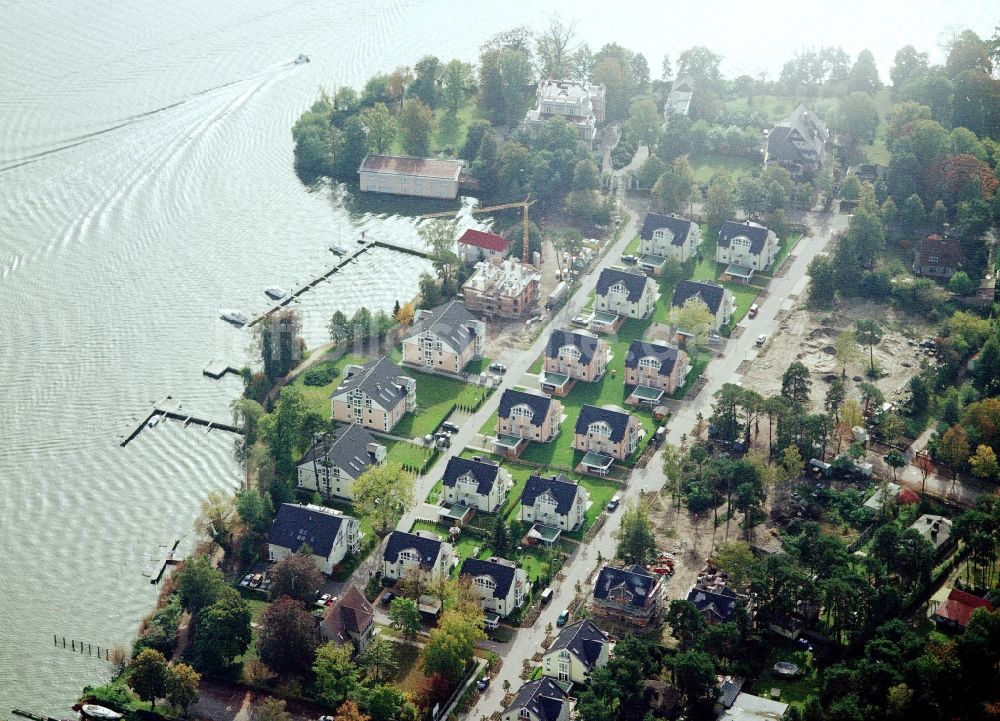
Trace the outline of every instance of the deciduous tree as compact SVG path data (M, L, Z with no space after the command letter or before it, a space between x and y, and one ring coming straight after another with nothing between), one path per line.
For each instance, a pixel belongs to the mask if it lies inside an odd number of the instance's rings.
M186 560L176 579L181 602L185 609L194 614L215 601L220 595L225 587L225 582L222 573L214 567L209 557L205 555L200 555Z
M427 156L430 150L431 136L434 130L434 119L430 108L418 98L410 98L404 101L397 120L404 150L407 154L415 156Z
M269 591L271 599L275 600L285 596L307 603L314 600L316 592L323 584L323 576L312 557L314 551L306 543L301 548L275 563L270 572L271 584Z
M165 658L161 652L146 647L131 663L128 678L128 685L140 699L150 702L153 708L157 699L166 695L168 689L169 669Z
M374 531L383 536L393 529L399 520L415 503L415 480L411 474L404 471L398 464L388 463L381 466L374 466L363 473L356 479L354 486L355 508L360 515L372 517Z
M286 701L268 697L254 708L251 714L253 721L291 721L292 717L290 713L286 711Z
M349 644L338 644L330 641L316 649L315 658L312 665L318 697L323 703L332 707L338 707L346 701L356 699L361 690L360 670L353 660L353 646ZM381 637L376 636L373 642Z
M199 699L200 693L200 675L189 664L179 663L169 669L169 675L167 693L166 697L170 704L181 709L182 715L186 716L188 707Z
M970 455L970 446L965 429L959 424L955 424L946 431L941 438L938 445L938 455L953 468L953 477L957 477L957 473L965 464L968 460Z
M980 478L987 479L995 478L1000 472L1000 466L998 466L997 456L991 447L984 444L980 444L973 455L968 460L973 475Z
M409 598L397 597L391 603L389 609L389 616L392 626L401 633L404 638L409 639L414 638L422 626L422 619L416 602Z
M623 511L620 528L616 533L618 544L616 555L627 563L645 565L655 556L657 545L648 507L644 502L629 503L627 508Z
M257 647L260 658L273 670L279 673L305 673L312 666L316 644L315 624L313 618L300 601L285 597L271 603L259 619L257 633Z
M397 130L397 125L395 120L384 103L377 103L372 106L364 109L360 115L361 121L367 132L367 146L371 152L381 154L387 152L391 146L395 138Z
M194 643L194 651L198 667L206 671L217 672L222 670L231 663L233 659L245 652L252 638L250 609L235 589L226 588L220 594L217 600L199 613Z

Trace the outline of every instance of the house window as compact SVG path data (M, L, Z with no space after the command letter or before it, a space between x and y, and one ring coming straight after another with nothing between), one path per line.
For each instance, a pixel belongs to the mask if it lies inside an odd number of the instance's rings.
M659 372L661 366L661 362L657 359L653 357L645 357L640 359L638 364L639 368L646 369L651 369Z
M519 717L523 719L529 719L531 718L530 713L527 708L522 708L519 713Z
M517 405L511 408L510 413L512 418L518 418L530 421L533 416L533 413L528 405Z

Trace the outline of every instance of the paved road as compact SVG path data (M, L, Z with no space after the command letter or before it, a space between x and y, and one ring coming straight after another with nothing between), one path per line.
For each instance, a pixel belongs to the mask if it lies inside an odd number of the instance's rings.
M783 276L772 281L768 297L759 303L760 309L756 319L741 321L742 334L728 342L725 355L714 358L703 373L707 383L698 396L685 402L670 420L667 440L678 445L682 435L690 434L699 412L707 417L711 412L712 394L727 382L739 380L736 370L743 360L755 358L761 350L756 348L755 339L759 333L772 334L778 327L779 310L792 306L787 296L804 291L808 264L823 250L834 235L847 227L847 216L824 214L808 214L803 219L814 231L796 246L790 266ZM556 617L574 597L577 581L587 591L587 576L596 568L598 551L605 559L613 557L616 547L614 535L620 524L620 514L613 514L592 542L581 547L563 570L566 577L562 584L554 586L554 597L533 626L517 632L500 672L467 718L477 720L499 709L503 698L503 680L509 680L513 691L522 683L520 676L522 661L540 651L547 623L555 624ZM662 470L662 451L659 451L645 468L634 471L623 494L624 503L638 498L640 493L659 490L666 480ZM525 353L527 366L538 353ZM585 292L573 297L581 301L587 297ZM631 238L630 232L622 237Z

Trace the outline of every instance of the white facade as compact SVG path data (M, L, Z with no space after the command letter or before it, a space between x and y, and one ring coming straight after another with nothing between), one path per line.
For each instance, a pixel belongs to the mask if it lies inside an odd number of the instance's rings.
M421 565L421 557L419 551L415 548L405 548L401 550L395 562L383 559L383 575L390 579L398 579L423 576L431 583L439 582L449 576L453 552L453 548L450 543L442 541L440 551L435 562L430 567Z
M596 297L596 310L605 311L629 318L645 318L653 312L659 295L655 280L648 278L641 297L635 302L630 301L628 288L621 282L610 285L604 295L598 293Z
M470 471L458 477L454 486L442 485L442 498L444 502L452 504L460 504L485 513L494 513L504 501L509 490L512 486L512 480L509 472L499 467L496 480L492 485L488 494L481 494L478 489L479 483Z
M767 238L760 252L754 253L752 249L752 241L746 236L736 236L730 239L729 247L716 246L716 262L728 264L735 264L751 268L757 271L763 271L770 267L778 252L780 243L775 233L768 229Z
M319 570L325 574L330 575L333 571L349 554L357 552L359 548L362 535L359 520L348 516L342 516L342 521L329 555L323 556L312 554L312 558ZM269 561L275 562L279 561L295 552L290 548L270 543L268 543ZM314 510L321 509L328 512L333 510L315 506L308 506Z
M576 495L567 513L563 514L558 513L556 499L548 492L544 492L538 495L532 506L521 504L521 520L530 523L538 523L565 531L572 531L580 527L583 523L588 505L589 495L585 488L578 486Z
M481 600L483 610L487 612L493 612L503 617L509 615L526 602L531 587L524 569L518 568L514 570L515 580L511 585L506 596L502 598L496 598L496 583L493 577L487 574L477 575L465 574L471 577L471 588Z
M586 684L588 680L590 671L586 663L568 648L562 648L544 654L542 664L543 674L559 681L569 681L575 684ZM607 665L609 654L609 644L604 643L599 659L594 663L594 668L601 668Z
M368 155L359 168L359 183L361 191L435 198L454 199L457 195L462 165L461 161L403 156Z
M692 222L685 239L678 245L674 243L675 237L673 231L669 228L665 227L654 230L650 239L640 239L640 253L669 258L673 258L683 263L695 255L701 240L700 229L698 225Z

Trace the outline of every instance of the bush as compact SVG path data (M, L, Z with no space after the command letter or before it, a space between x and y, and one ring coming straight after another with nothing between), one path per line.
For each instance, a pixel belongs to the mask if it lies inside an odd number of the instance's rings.
M82 699L95 701L116 711L123 712L128 710L135 699L130 690L122 685L117 686L109 684L101 686L84 686Z
M332 382L338 376L338 371L335 364L330 362L320 364L306 371L303 377L303 383L308 386L324 386Z

